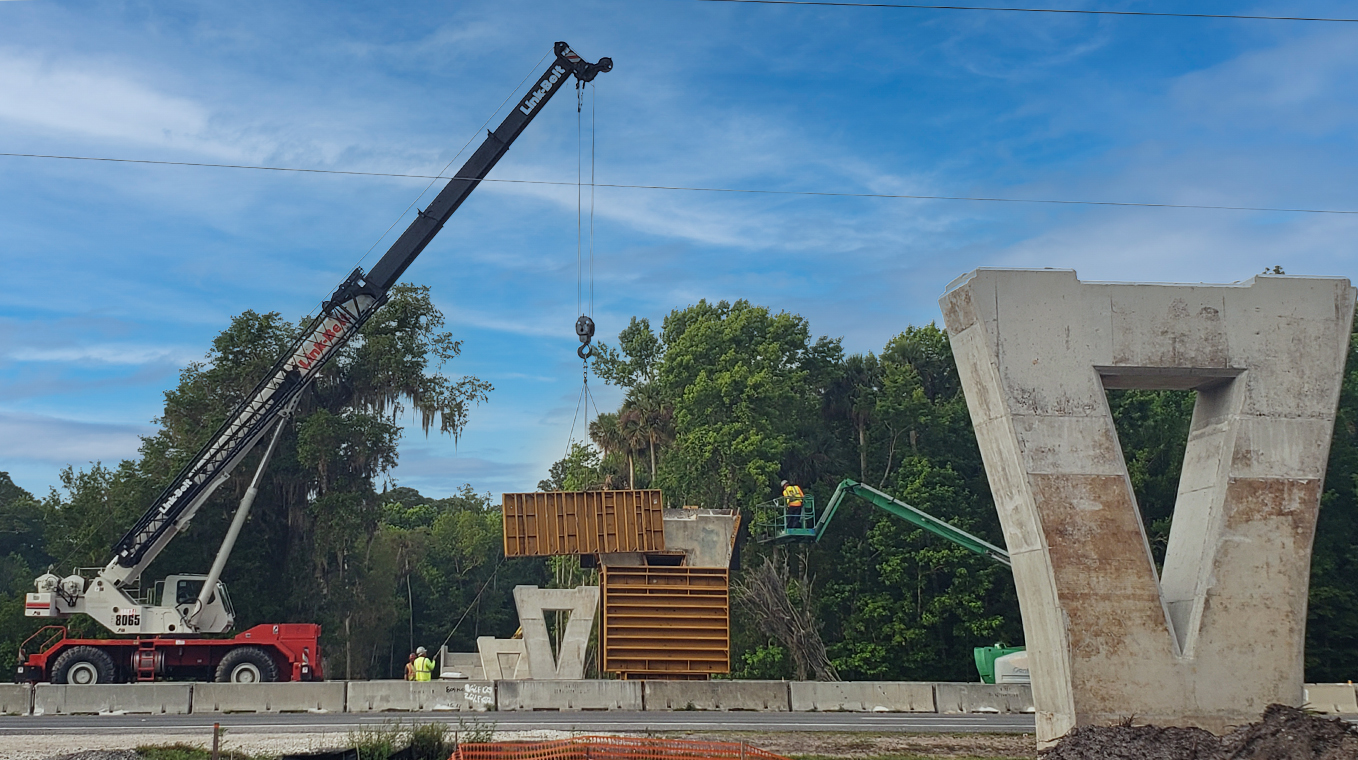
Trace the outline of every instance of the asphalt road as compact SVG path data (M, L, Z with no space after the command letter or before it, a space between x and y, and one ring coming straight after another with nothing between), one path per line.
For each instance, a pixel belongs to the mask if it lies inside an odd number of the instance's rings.
M1031 714L975 714L959 715L879 713L664 712L537 712L477 713L386 713L174 715L0 716L0 743L3 737L74 732L114 734L164 730L178 732L202 730L210 732L213 722L219 722L233 734L274 733L341 732L398 720L406 722L493 723L498 730L511 731L559 730L584 733L707 732L848 732L891 733L1033 733L1035 720Z

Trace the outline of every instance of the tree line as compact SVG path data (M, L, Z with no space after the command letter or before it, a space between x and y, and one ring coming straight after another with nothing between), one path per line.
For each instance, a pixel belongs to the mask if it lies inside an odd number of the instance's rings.
M845 476L860 480L999 545L1002 538L946 335L934 325L907 328L874 353L846 353L840 340L814 335L806 319L750 303L702 302L669 313L656 330L646 318L633 318L615 341L599 346L593 371L626 392L619 409L599 415L537 486L545 491L661 487L669 504L748 510L777 496L782 478L795 482L823 502ZM406 652L416 645L473 652L476 635L510 636L517 626L511 593L514 585L568 586L591 579L572 562L503 557L499 506L469 485L450 497L434 499L390 483L403 411L412 410L425 430L456 436L492 388L474 377L449 378L442 368L461 351L424 287L403 286L321 378L286 431L226 576L241 627L260 622L321 622L329 677L399 677ZM758 567L785 565L785 597L823 640L822 670L847 679L974 680L973 646L1023 642L1017 600L1008 570L851 498L818 543L775 550L747 541L735 583L767 584ZM23 618L22 595L50 564L60 574L106 562L109 548L270 365L299 328L276 315L244 312L216 339L205 361L187 366L135 460L62 471L60 487L37 499L0 476L0 656L10 657L39 622ZM1358 660L1358 593L1342 580L1358 568L1358 364L1351 360L1346 371L1313 558L1306 668L1308 681L1348 680ZM1193 401L1192 392L1113 391L1108 397L1156 561L1163 559ZM145 577L207 567L254 467L247 460ZM808 675L807 659L738 604L732 627L733 677L782 678ZM72 620L73 633L104 635L91 621Z

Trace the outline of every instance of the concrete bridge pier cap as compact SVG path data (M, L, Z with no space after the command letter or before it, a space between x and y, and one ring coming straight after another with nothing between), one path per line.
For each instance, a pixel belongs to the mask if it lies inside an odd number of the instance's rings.
M1262 276L1231 285L1084 283L1070 270L979 269L952 282L940 301L962 384L1010 554L1031 663L1039 745L1048 745L1078 725L1111 724L1132 716L1139 722L1200 727L1217 733L1257 718L1269 703L1302 704L1303 654L1311 549L1355 305L1355 290L1345 278ZM1194 389L1197 394L1163 572L1156 571L1108 404L1106 389Z

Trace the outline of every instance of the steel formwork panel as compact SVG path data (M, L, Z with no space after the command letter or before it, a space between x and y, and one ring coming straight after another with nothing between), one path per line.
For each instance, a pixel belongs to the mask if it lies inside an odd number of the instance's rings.
M665 549L662 513L663 499L661 490L639 490L508 493L503 494L504 556L548 556L661 551Z
M705 678L712 674L729 672L729 574L726 568L675 566L604 566L601 577L603 601L602 638L603 669L626 679L654 678L667 679Z

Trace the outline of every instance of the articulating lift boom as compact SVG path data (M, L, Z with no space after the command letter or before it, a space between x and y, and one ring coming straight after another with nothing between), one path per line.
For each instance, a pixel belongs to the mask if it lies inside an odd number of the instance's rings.
M812 496L805 496L802 514L789 513L785 499L779 499L757 508L756 524L764 526L762 533L758 534L758 540L762 543L819 542L845 497L850 494L863 499L883 510L943 538L1006 566L1011 566L1009 552L868 485L849 479L843 479L824 509L817 517ZM804 527L808 520L812 523L810 527Z
M819 542L845 497L852 494L895 516L1007 567L1012 567L1010 556L1007 551L868 485L845 478L839 484L823 511L817 515L813 497L809 494L803 497L803 508L799 511L788 508L786 497L757 506L753 530L759 542L775 544ZM974 658L981 680L986 683L996 683L998 669L1009 675L999 677L1007 682L1028 683L1027 661L1013 658L1026 657L1024 647L1007 647L1002 644L988 647L979 647L974 650ZM999 664L1005 660L1013 660L1012 665Z
M423 209L368 273L356 268L323 304L317 317L114 548L114 557L90 578L77 573L64 578L48 573L35 580L37 591L26 596L26 616L42 618L64 618L83 612L116 633L148 635L214 633L231 629L235 615L219 578L256 494L260 478L283 427L302 394L323 367L386 301L390 288L485 177L550 98L573 76L581 84L612 68L611 58L587 63L564 42L555 43L555 58L526 94L427 207ZM138 587L141 574L264 436L272 432L272 438L207 576L170 576L158 600L154 592L134 598L129 591ZM48 658L64 647L59 642L30 657L27 676L46 674Z

